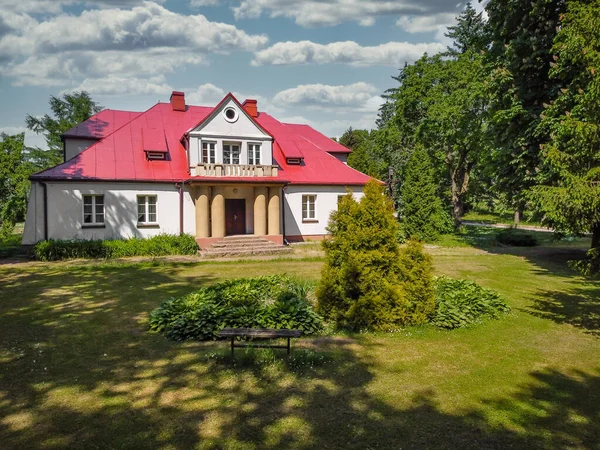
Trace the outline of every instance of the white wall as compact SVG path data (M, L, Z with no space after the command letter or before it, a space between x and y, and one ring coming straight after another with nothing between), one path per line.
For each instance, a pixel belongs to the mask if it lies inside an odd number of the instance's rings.
M243 109L231 99L225 103L211 120L202 124L201 126L190 132L189 155L189 167L195 167L201 159L202 140L216 143L216 163L223 163L223 143L229 143L240 144L240 164L248 164L248 143L261 143L261 165L272 165L272 138L264 132L251 120L247 117ZM238 114L237 120L232 123L225 119L223 111L228 108L234 108Z
M344 186L298 186L290 185L285 190L285 232L286 236L310 235L323 235L327 234L326 228L331 212L337 209L338 197L347 193L347 188ZM316 195L316 222L302 222L302 195ZM362 190L362 186L352 186L348 188L352 191L355 198L358 199L363 196Z
M135 237L149 237L162 233L179 234L179 193L176 184L99 182L47 182L48 228L48 239L111 239ZM43 239L43 205L42 186L37 186L32 192L28 209L23 244L31 244ZM83 224L83 198L84 194L104 194L105 220L104 228L86 228ZM157 211L159 228L145 228L137 226L137 195L157 195ZM193 198L187 187L184 193L184 233L195 234L195 214ZM31 198L36 198L36 204L32 205Z
M94 139L88 139L64 137L65 151L65 161L70 159L77 155L98 141Z
M215 153L216 163L223 164L223 143L231 143L240 145L240 164L248 164L248 144L256 143L261 145L261 165L272 165L272 141L270 137L254 138L248 138L239 136L223 137L208 137L197 134L190 136L189 155L190 168L196 167L201 158L202 141L212 142L216 143Z
M32 182L29 194L24 232L22 238L22 245L32 245L39 241L44 239L44 216L43 193L43 186L37 182Z

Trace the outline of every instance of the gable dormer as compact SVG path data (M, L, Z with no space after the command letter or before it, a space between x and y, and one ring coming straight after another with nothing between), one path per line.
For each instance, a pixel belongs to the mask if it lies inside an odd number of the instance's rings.
M266 170L255 171L255 167L263 166L271 167L273 163L272 152L273 137L256 122L255 118L259 116L257 101L248 99L242 106L232 94L228 94L213 110L205 119L187 133L188 139L188 157L191 172L200 174L209 173L204 170L194 170L198 167L210 166L211 171L214 165L227 166L221 168L220 172L225 173L258 172L266 174ZM237 166L251 167L238 170Z

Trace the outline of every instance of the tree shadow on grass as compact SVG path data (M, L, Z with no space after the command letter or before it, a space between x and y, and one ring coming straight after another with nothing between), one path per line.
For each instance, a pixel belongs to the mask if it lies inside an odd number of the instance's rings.
M294 351L288 363L280 352L237 352L234 360L229 359L227 343L175 343L146 330L147 314L166 297L185 294L212 278L184 279L172 268L141 266L124 267L95 267L15 274L2 282L0 308L0 440L2 448L224 448L297 449L434 448L593 448L600 439L600 374L568 373L551 370L531 373L530 383L517 387L513 394L483 402L481 408L451 412L437 403L435 388L391 385L392 391L407 391L401 404L372 389L377 378L394 376L392 372L382 371L374 357L387 349L367 338L304 340Z
M590 283L578 283L578 287L574 287L567 292L546 291L536 293L533 304L524 310L532 315L553 321L560 324L569 324L581 329L590 334L600 337L600 283L588 282Z

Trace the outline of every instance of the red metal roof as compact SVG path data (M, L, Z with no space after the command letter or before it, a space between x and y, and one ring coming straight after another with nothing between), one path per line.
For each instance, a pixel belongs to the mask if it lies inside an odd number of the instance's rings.
M194 128L215 111L214 107L190 106L184 111L174 111L170 103L159 103L143 113L105 110L66 133L67 137L101 138L100 140L70 160L32 176L32 180L87 180L164 182L193 181L274 182L310 185L364 185L371 178L351 168L327 152L347 154L348 150L306 125L283 124L264 112L254 119L257 125L273 137L273 160L280 168L278 176L265 179L256 177L211 179L204 177L190 177L187 153L181 141L187 131ZM147 160L145 150L165 150L169 156L164 160ZM288 165L285 158L303 158L302 165Z
M64 137L95 139L100 139L111 134L117 129L126 124L141 114L140 112L124 111L105 109L100 112L89 119L72 128L63 134Z

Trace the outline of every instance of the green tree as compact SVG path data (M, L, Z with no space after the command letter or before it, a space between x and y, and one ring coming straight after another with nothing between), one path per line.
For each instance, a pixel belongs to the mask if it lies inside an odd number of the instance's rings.
M563 86L554 101L546 107L542 117L542 127L549 140L543 147L541 173L538 180L542 183L532 189L535 205L544 215L546 222L560 229L576 233L592 231L592 255L600 259L600 28L597 21L600 16L600 2L572 2L563 18L553 49L555 54L550 75L553 81Z
M372 134L367 130L355 130L350 127L342 136L339 141L344 146L351 149L352 153L348 157L348 165L353 168L370 176L377 178L383 178L386 174L387 168L379 153L378 148Z
M401 233L407 238L430 242L436 240L441 233L449 231L449 216L444 210L437 192L437 186L434 180L434 171L427 152L421 147L417 147L411 156L405 173L400 195L400 199L398 211L400 221Z
M326 262L317 292L319 310L330 320L334 321L338 326L355 330L368 329L384 329L404 324L424 322L433 313L435 306L431 273L431 261L423 252L419 244L413 243L406 249L401 250L396 240L398 226L394 216L391 202L383 193L383 187L373 181L365 186L364 195L358 203L350 194L341 199L338 211L332 213L328 228L331 237L323 243L326 254ZM410 287L406 283L418 283Z
M103 108L91 98L86 91L67 93L60 98L51 95L49 102L52 116L47 114L42 117L36 117L28 114L25 120L27 128L45 137L47 149L36 148L30 150L29 157L38 168L47 168L63 162L63 146L61 135L75 126L101 111Z
M402 84L393 95L396 106L395 121L406 147L414 149L417 143L427 149L437 170L436 179L444 183L450 191L450 201L452 205L452 215L456 228L460 227L466 197L473 168L487 149L487 110L488 104L486 71L481 54L473 51L468 51L454 59L447 60L438 55L431 57L425 55L414 64L404 69L402 76Z
M553 61L551 50L560 21L560 16L565 12L566 0L490 0L486 7L491 46L486 58L492 70L490 89L491 106L490 135L494 142L489 165L495 188L515 210L515 221L518 222L526 201L526 192L537 183L537 174L540 164L540 147L548 138L539 128L543 107L557 97L561 84L549 75L550 66Z
M0 235L4 237L12 233L15 223L24 218L27 204L27 195L30 184L28 178L33 170L31 163L27 162L24 141L24 132L16 135L12 135L0 134Z
M458 16L456 25L448 26L448 32L443 35L453 40L452 46L447 47L446 55L456 57L469 51L482 52L488 48L489 42L489 38L485 21L481 13L477 13L469 1L462 13Z

